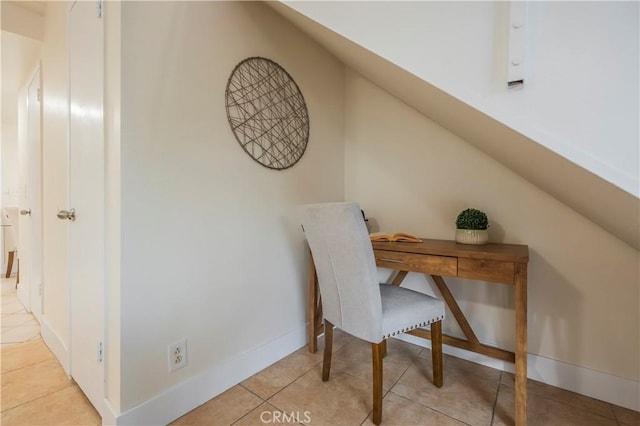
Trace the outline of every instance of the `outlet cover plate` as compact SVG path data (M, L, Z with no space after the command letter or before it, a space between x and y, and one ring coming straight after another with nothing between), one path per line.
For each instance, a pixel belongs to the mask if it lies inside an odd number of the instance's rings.
M168 346L168 352L169 372L172 372L184 367L187 365L187 352L186 337L173 343Z

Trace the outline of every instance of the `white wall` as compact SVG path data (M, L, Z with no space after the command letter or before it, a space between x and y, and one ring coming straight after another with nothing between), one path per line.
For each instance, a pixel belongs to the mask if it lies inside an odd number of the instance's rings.
M2 139L1 143L2 149L2 163L1 167L2 173L2 206L16 206L18 202L19 181L18 180L18 148L17 123L13 122L2 122Z
M236 2L130 2L122 4L122 43L121 242L121 411L126 411L233 359L238 359L290 333L303 332L305 320L306 258L305 241L294 213L297 203L344 199L344 67L262 3ZM235 139L227 122L224 97L227 80L235 65L248 56L264 56L279 63L294 77L306 100L310 118L310 140L304 157L291 169L276 171L264 168L247 156ZM171 374L167 373L167 344L187 337L188 367ZM304 343L304 337L296 342L298 348ZM244 366L247 373L254 367Z
M509 2L286 2L288 6L394 63L603 178L637 197L640 193L639 141L639 65L640 61L639 6L638 2L529 2L525 64L525 85L523 89L509 91L506 87L507 22Z
M455 230L455 217L463 208L472 207L484 210L490 218L490 241L528 244L530 249L528 302L528 349L531 354L619 377L635 382L635 396L637 404L640 344L637 326L640 322L639 293L639 253L464 141L353 72L348 70L346 78L346 198L358 200L369 217L385 232L405 231L429 238L453 239ZM514 348L513 289L507 286L450 279L450 287L481 341L507 348ZM406 284L431 292L427 279L417 274L410 274ZM445 330L461 335L452 319L446 319ZM620 403L629 395L607 395Z

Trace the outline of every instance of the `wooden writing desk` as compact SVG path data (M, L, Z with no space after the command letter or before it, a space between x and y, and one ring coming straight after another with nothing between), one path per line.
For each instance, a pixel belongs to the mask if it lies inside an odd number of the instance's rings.
M515 363L515 425L526 425L527 387L527 277L528 249L526 245L501 244L491 243L481 246L458 244L454 241L423 239L423 243L372 242L377 266L397 270L397 274L391 283L399 286L409 271L430 274L449 308L464 333L466 340L443 334L443 343ZM480 343L445 282L443 276L454 277L506 284L515 286L515 353ZM308 350L313 353L317 351L317 336L323 331L322 318L322 309L314 263L311 257L309 277L308 308ZM416 328L408 333L424 338L430 338L430 331Z

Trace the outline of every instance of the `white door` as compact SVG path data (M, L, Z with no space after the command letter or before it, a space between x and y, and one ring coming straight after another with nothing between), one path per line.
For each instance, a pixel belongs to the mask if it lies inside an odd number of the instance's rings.
M69 91L70 111L69 134L69 204L67 212L73 211L75 215L69 215L69 277L70 299L70 345L71 375L97 410L104 415L104 374L102 347L104 333L105 233L104 201L105 195L104 160L103 89L103 21L97 14L96 2L77 1L71 8L69 22Z
M42 312L43 273L42 259L43 245L42 214L42 185L41 174L42 166L40 80L40 71L38 67L29 83L27 90L26 119L26 132L25 145L21 152L21 158L25 162L23 166L26 174L26 187L20 202L20 217L19 221L20 237L20 247L18 254L20 261L20 282L18 286L18 296L26 308L40 319Z

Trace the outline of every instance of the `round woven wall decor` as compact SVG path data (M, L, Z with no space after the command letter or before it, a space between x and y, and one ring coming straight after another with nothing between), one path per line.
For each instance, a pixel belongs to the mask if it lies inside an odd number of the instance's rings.
M273 169L286 169L294 165L304 154L309 136L309 118L304 98L297 85L290 75L278 64L268 59L259 57L252 57L244 60L235 67L228 81L226 91L226 108L228 120L235 137L246 153L263 166Z

